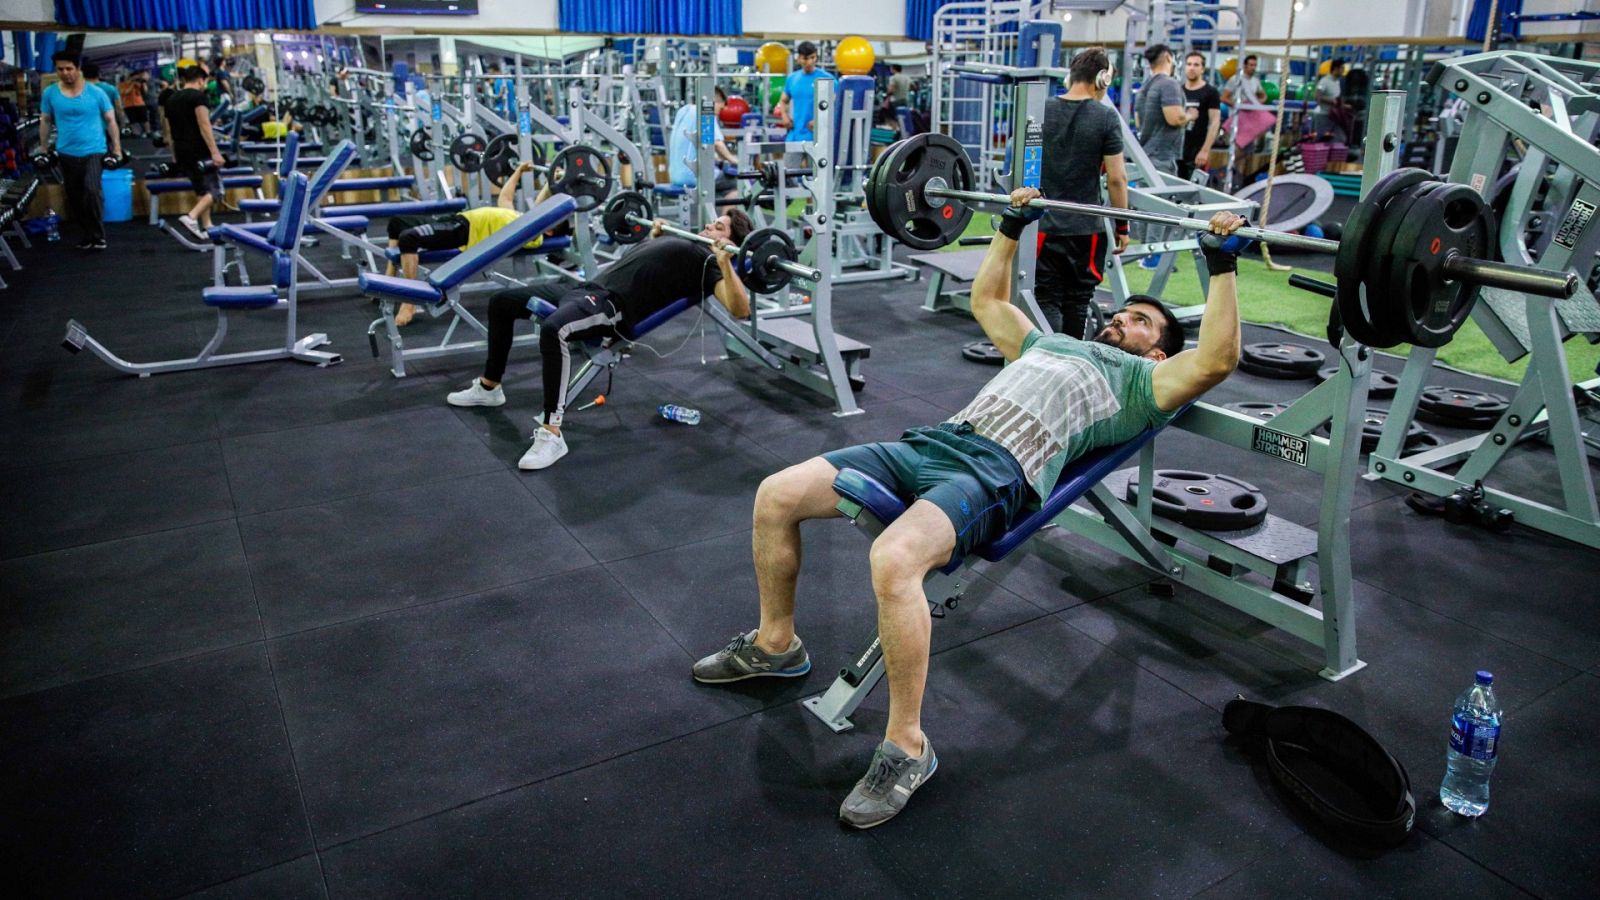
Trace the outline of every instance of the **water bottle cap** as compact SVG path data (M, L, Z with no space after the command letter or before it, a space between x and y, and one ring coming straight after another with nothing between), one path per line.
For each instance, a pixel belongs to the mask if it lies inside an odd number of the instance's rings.
M1479 685L1492 685L1494 675L1490 672L1481 670L1476 673L1476 680Z

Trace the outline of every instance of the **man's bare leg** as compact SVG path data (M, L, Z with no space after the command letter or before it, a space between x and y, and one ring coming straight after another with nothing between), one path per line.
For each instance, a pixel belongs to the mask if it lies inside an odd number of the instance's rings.
M799 524L805 520L840 516L836 506L838 498L831 487L838 470L823 458L816 457L767 477L759 487L754 510L752 548L759 589L761 614L756 644L764 653L781 654L788 650L794 637L795 590L802 554Z
M401 266L403 277L415 280L417 276L420 255L413 253L402 254L401 261ZM395 318L395 323L398 328L408 325L415 315L417 307L410 303L402 303L396 313Z
M917 500L874 541L871 552L873 586L878 602L878 627L890 690L890 705L885 737L915 758L924 750L920 714L927 673L931 639L931 618L923 585L927 572L948 562L955 545L956 534L948 516L936 505L926 500Z

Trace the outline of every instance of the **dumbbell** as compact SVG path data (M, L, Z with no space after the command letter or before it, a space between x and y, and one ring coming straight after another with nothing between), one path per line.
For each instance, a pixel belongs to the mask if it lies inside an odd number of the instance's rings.
M59 156L54 150L37 152L30 157L30 163L36 172L45 172L57 168L59 161Z
M132 155L124 151L119 154L107 153L102 159L102 164L105 169L114 170L124 168L132 162Z

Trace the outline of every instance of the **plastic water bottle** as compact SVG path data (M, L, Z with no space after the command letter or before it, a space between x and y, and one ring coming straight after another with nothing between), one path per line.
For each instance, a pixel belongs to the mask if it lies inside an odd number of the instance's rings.
M1459 814L1474 817L1481 815L1487 810L1489 802L1489 783L1498 753L1502 709L1492 689L1493 677L1491 672L1477 671L1475 683L1455 700L1447 756L1447 772L1440 788L1440 800L1447 808Z
M698 425L701 420L701 414L699 410L672 404L663 404L657 408L663 418L689 425Z
M58 242L61 238L59 227L59 216L51 207L47 212L45 219L46 229L46 240L49 242Z

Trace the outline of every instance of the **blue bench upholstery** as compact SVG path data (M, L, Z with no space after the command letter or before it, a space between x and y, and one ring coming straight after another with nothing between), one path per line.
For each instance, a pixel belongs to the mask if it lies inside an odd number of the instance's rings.
M538 247L532 249L520 248L516 253L525 253L548 254L568 248L571 244L571 238L566 236L556 237L546 236ZM458 248L441 250L425 250L418 253L419 262L426 264L444 262L453 259L463 251ZM390 247L385 250L388 261L397 263L401 260L402 253L398 247Z
M278 290L274 284L259 285L211 287L203 288L202 297L204 304L208 306L235 309L256 309L265 308L275 305L278 300Z
M425 215L457 212L466 208L467 202L463 197L448 200L428 201L400 201L385 203L355 204L324 207L319 214L329 216L343 216L352 215L376 217L399 215Z
M152 195L174 192L185 192L193 190L188 178L173 178L171 179L147 179L144 183L145 190ZM222 181L224 189L245 188L260 188L264 180L262 175L223 176Z
M276 170L279 178L286 178L294 171L298 161L301 143L299 132L290 132L286 137L283 147L283 154L278 163Z
M1160 429L1151 429L1122 444L1094 449L1067 464L1062 470L1054 488L1038 509L1015 523L1010 530L990 544L975 549L976 556L992 562L999 561L1061 513L1107 475L1117 469L1154 437ZM856 470L843 468L834 479L833 488L840 496L860 504L886 526L900 516L908 506L906 500L878 481ZM951 574L964 562L960 557L953 559L939 571Z
M212 227L208 233L215 243L229 242L265 253L272 253L276 248L267 241L264 235L274 223L262 223L265 227L256 232L240 225L230 224Z
M686 188L682 185L667 183L661 183L650 186L653 193L664 196L682 196L685 192Z
M412 176L373 176L342 179L335 181L331 190L335 192L343 191L374 190L393 188L414 188L416 183Z
M309 192L308 179L303 173L295 173L283 181L285 213L272 227L264 242L273 254L273 284L257 286L211 286L202 290L202 299L206 305L220 308L249 309L265 308L278 302L278 288L289 287L294 276L294 251L305 223ZM237 235L259 248L258 238L240 230ZM225 233L235 226L221 226Z
M329 156L323 158L320 166L309 178L309 205L314 208L320 201L354 157L356 148L350 140L341 142ZM248 199L240 201L239 209L246 212L277 212L281 206L281 199ZM286 177L280 166L280 178Z
M405 300L432 303L442 302L451 290L500 259L513 253L521 246L572 214L576 208L576 201L567 194L556 194L483 240L432 271L426 280L415 280L363 272L359 279L360 289Z

